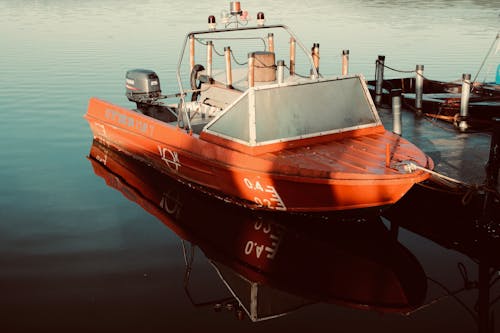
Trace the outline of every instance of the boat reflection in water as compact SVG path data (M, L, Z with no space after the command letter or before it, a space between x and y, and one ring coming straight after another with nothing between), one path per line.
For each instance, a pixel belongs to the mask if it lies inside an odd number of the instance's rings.
M439 189L431 189L417 185L402 200L388 210L385 215L391 222L391 228L396 235L398 228L407 229L428 239L445 248L454 250L463 255L456 263L457 270L450 272L442 272L441 276L453 274L464 282L460 288L449 288L444 281L428 279L446 291L446 295L454 299L473 318L479 333L495 331L495 311L494 307L500 304L500 197L490 191L478 192L474 194L470 192L458 192L453 193ZM473 263L467 267L462 261L467 261ZM471 303L471 293L476 293ZM434 300L426 300L433 304Z
M181 238L202 250L234 297L234 303L241 314L246 313L253 322L280 316L307 304L323 302L370 310L407 313L420 306L424 300L427 290L426 276L418 261L407 249L397 242L379 218L354 222L324 220L325 218L300 216L287 214L270 216L226 204L178 182L139 161L94 142L91 148L89 158L96 174L104 179L107 185L118 190L128 199L138 204L161 221ZM188 286L192 257L184 246L187 266L186 273L186 289L190 298Z

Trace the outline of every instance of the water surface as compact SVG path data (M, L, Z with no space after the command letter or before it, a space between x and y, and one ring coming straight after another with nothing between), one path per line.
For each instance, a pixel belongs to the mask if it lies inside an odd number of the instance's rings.
M459 293L468 305L468 311L451 296L408 316L369 311L340 303L306 299L311 304L280 318L259 323L238 320L232 311L215 312L212 306L195 306L184 291L185 263L179 236L142 206L112 186L107 186L87 158L92 145L92 136L83 118L90 96L96 96L124 106L130 106L124 95L123 79L127 68L151 68L158 72L165 93L177 92L174 74L182 41L187 31L205 29L206 17L228 7L227 3L202 0L190 3L150 0L139 3L110 0L96 1L23 0L0 2L1 79L0 84L0 242L0 325L6 332L27 331L158 331L162 330L277 331L333 330L344 331L450 331L473 332L478 330L477 311L474 307L479 294L476 287ZM386 64L397 69L412 70L416 64L424 64L426 77L443 80L455 80L465 73L476 73L499 29L500 4L496 1L322 1L255 1L241 4L255 17L257 11L263 10L269 23L284 23L291 27L307 46L317 41L321 46L321 67L324 74L340 73L340 54L343 49L350 49L351 72L373 77L375 59L380 54L386 55ZM397 239L422 268L427 280L429 290L423 304L464 286L463 266L469 275L465 281L478 281L479 254L472 255L469 248L458 251L457 242L470 233L466 226L453 236L410 226L400 228ZM233 296L199 250L192 281L193 293L200 302ZM490 310L499 323L498 301ZM499 294L498 283L492 287L491 301ZM364 238L349 232L353 245ZM450 222L450 215L444 212L440 220ZM238 219L248 219L248 214L237 212ZM386 218L376 223L390 228ZM484 69L492 68L495 60L489 60ZM388 71L386 75L396 77L401 74Z

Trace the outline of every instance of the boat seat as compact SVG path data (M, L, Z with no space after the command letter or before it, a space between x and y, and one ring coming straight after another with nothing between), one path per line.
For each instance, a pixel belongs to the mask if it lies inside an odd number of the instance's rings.
M236 89L232 89L219 84L202 84L200 98L199 96L199 101L205 104L222 109L224 109L231 104L237 99L241 96L242 92Z

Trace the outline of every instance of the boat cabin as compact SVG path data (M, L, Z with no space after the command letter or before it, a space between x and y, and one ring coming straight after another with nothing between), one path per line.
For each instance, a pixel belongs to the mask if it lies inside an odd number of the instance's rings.
M363 129L381 131L383 127L362 75L345 75L326 79L319 73L319 44L315 44L309 52L286 25L277 25L250 27L238 26L234 28L214 29L187 33L178 64L177 73L180 101L176 104L159 108L171 112L164 120L206 140L252 154L280 149L284 146L275 143L291 143L296 146L311 142L303 139L316 138L314 142L331 139L332 135L342 133L342 136L356 135ZM159 100L167 96L159 95L142 104L142 111L145 105L162 104ZM189 48L189 72L184 63ZM162 112L156 112L156 118L162 119ZM182 77L189 77L189 88L186 81ZM286 47L278 49L280 42ZM300 56L296 54L296 50L301 50Z

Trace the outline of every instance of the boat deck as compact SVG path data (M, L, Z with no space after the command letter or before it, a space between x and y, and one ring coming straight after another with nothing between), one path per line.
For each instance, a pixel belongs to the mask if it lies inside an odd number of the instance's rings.
M371 176L380 175L388 176L393 175L400 175L400 171L403 166L398 163L402 161L415 160L425 165L425 156L411 156L411 150L405 148L405 144L400 141L398 136L388 132L378 133L356 137L350 137L314 145L314 147L307 146L270 153L268 153L263 157L275 163L285 166L293 165L305 170L315 170L319 176L330 176L330 172L336 173L355 174L370 174ZM386 168L386 145L389 145L391 153L391 168ZM331 170L334 165L334 171Z

